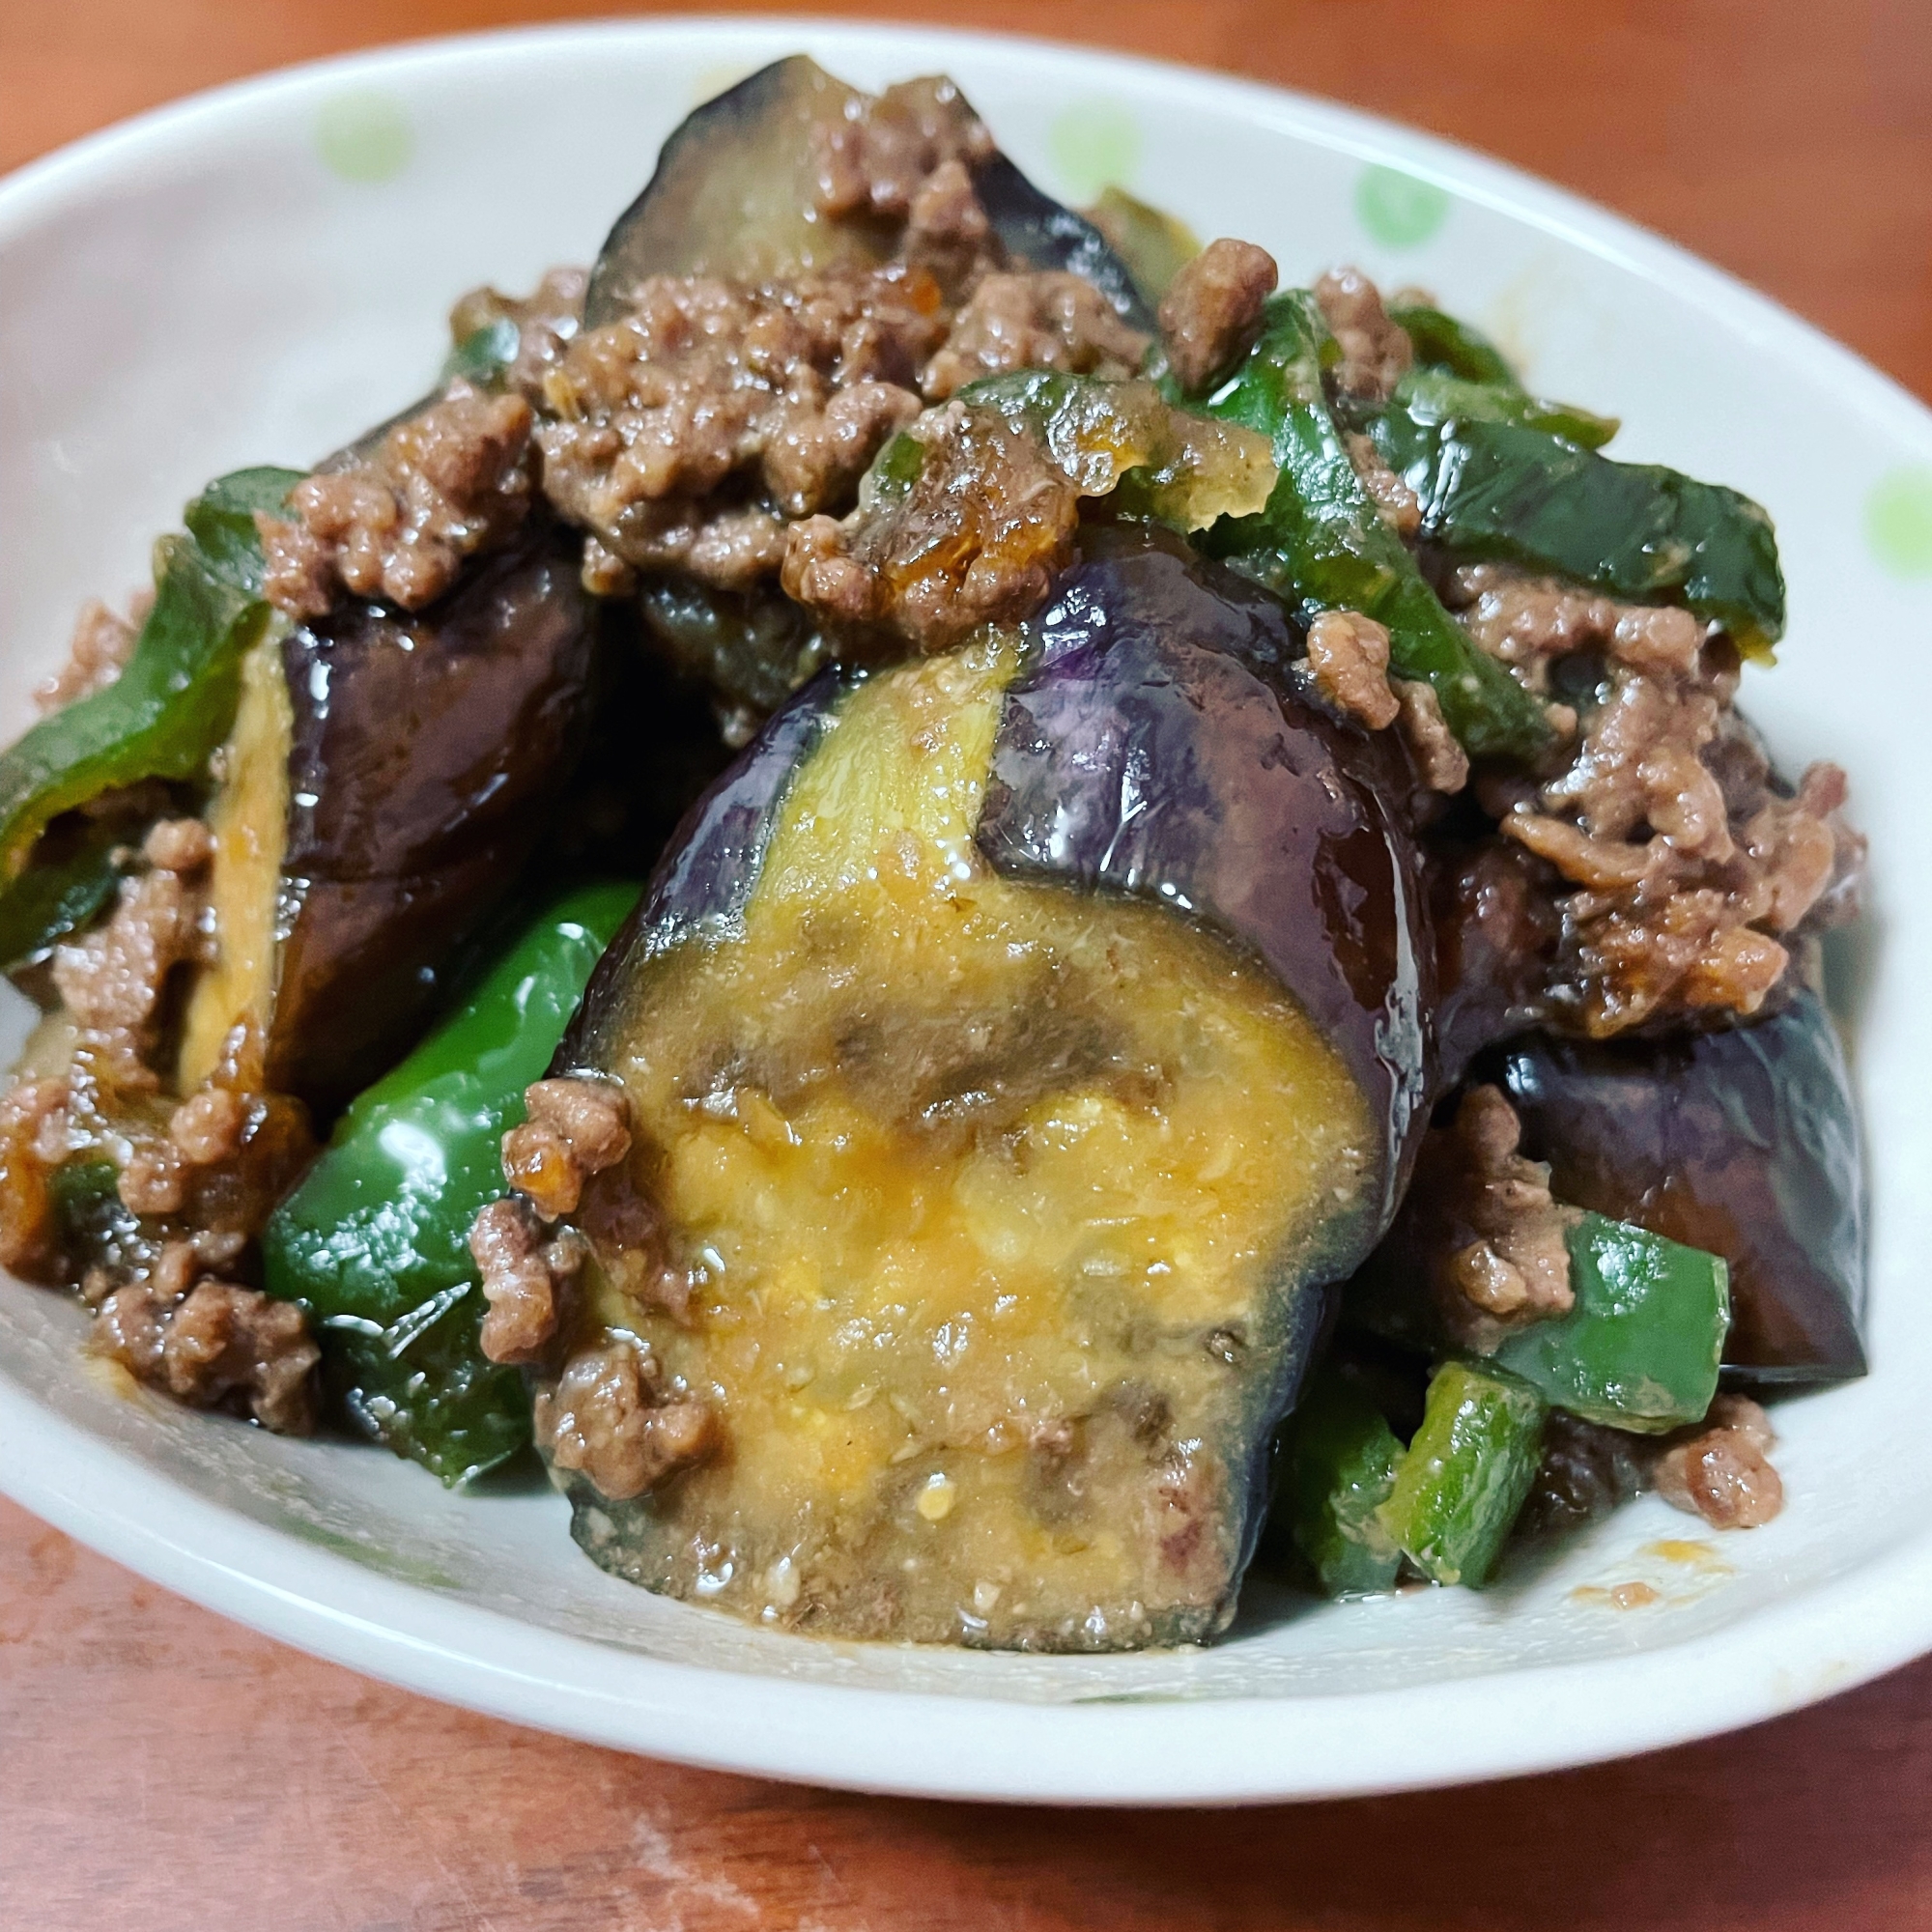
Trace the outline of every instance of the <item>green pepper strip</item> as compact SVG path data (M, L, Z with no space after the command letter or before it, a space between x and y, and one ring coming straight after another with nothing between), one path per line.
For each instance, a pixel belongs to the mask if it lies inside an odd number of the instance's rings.
M1531 396L1516 385L1503 386L1476 383L1435 370L1411 370L1400 378L1389 408L1430 423L1483 421L1511 423L1545 432L1582 448L1597 450L1611 440L1621 426L1617 419L1602 416L1574 405L1549 402Z
M323 1156L272 1214L264 1236L265 1282L270 1293L303 1304L319 1328L328 1384L355 1426L455 1486L508 1458L528 1440L528 1406L520 1372L487 1362L477 1345L484 1300L466 1238L478 1209L503 1194L500 1136L524 1119L524 1089L543 1076L593 967L638 896L635 885L604 885L571 893L531 924L451 1016L392 1071L350 1104Z
M1406 480L1421 501L1424 533L1458 557L1498 560L1573 579L1630 601L1682 600L1696 615L1721 623L1744 651L1762 652L1783 633L1785 595L1773 525L1763 508L1732 489L1701 483L1664 467L1620 464L1530 423L1463 413L1438 418L1397 405L1375 415L1370 431L1384 461Z
M1531 1487L1539 1463L1546 1406L1537 1390L1500 1369L1453 1360L1438 1367L1428 1388L1423 1421L1397 1468L1392 1491L1376 1514L1381 1528L1418 1569L1437 1583L1481 1585L1489 1577Z
M1375 1515L1393 1489L1404 1447L1375 1405L1353 1382L1330 1366L1319 1372L1297 1405L1284 1443L1287 1458L1281 1502L1293 1540L1326 1596L1341 1597L1386 1590L1395 1583L1402 1556Z
M1409 335L1419 368L1438 370L1469 382L1520 391L1521 386L1516 373L1499 349L1478 329L1441 310L1426 304L1393 304L1388 309L1389 316Z
M1550 733L1540 705L1504 668L1482 652L1442 607L1398 536L1385 525L1356 473L1322 390L1321 368L1339 354L1312 296L1301 290L1271 298L1261 337L1237 372L1203 405L1208 412L1268 435L1281 474L1261 515L1225 521L1208 533L1207 545L1303 614L1338 610L1353 611L1384 624L1390 635L1391 668L1400 677L1429 679L1451 729L1470 753L1531 757Z
M92 838L41 872L31 863L40 837L53 819L113 788L150 779L193 780L233 724L241 659L261 633L270 611L260 595L262 561L250 510L268 501L279 504L298 472L256 470L218 480L186 512L192 536L164 539L158 549L156 596L127 665L114 682L40 721L0 757L0 965L12 968L95 914L111 895L118 872L110 837Z
M1728 1271L1722 1259L1590 1212L1568 1235L1575 1307L1564 1317L1535 1322L1513 1333L1489 1358L1537 1387L1550 1404L1592 1422L1630 1431L1660 1432L1702 1420L1717 1390L1719 1362L1729 1324Z

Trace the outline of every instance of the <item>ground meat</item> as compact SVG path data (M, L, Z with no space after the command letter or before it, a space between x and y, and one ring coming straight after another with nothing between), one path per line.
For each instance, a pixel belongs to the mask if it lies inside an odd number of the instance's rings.
M49 1279L57 1267L58 1235L48 1184L49 1175L71 1152L71 1089L65 1076L18 1080L0 1099L0 1268L33 1279Z
M563 1298L587 1258L587 1243L570 1230L549 1239L526 1206L516 1199L492 1203L479 1212L467 1240L478 1268L488 1310L481 1327L480 1347L490 1361L520 1364L537 1359L555 1333L561 1317Z
M169 1122L169 1139L190 1166L210 1166L232 1157L241 1148L249 1114L244 1096L226 1088L208 1088L185 1100L174 1111Z
M956 317L945 342L922 372L921 387L928 399L944 400L968 382L992 375L1037 367L1122 381L1138 370L1150 339L1124 322L1094 285L1076 274L1056 270L985 274Z
M629 1099L622 1086L604 1080L567 1078L539 1080L526 1090L526 1120L503 1135L501 1159L508 1183L530 1202L545 1220L554 1220L577 1209L586 1178L619 1163L630 1151Z
M1625 606L1591 590L1549 579L1525 576L1503 565L1485 563L1457 568L1445 588L1445 600L1457 611L1465 629L1488 653L1510 667L1531 691L1548 691L1549 663L1589 647L1600 648L1616 661L1639 672L1671 671L1689 675L1696 670L1705 632L1691 613L1676 607Z
M1421 501L1409 484L1384 462L1371 437L1350 432L1344 437L1350 462L1382 521L1406 541L1413 539L1420 530L1422 516Z
M1340 362L1328 375L1338 394L1362 401L1385 401L1413 361L1413 349L1406 332L1387 316L1378 288L1357 270L1346 268L1323 275L1315 286L1316 299L1342 354Z
M157 867L122 881L115 911L103 925L55 949L51 969L54 983L78 1030L80 1049L103 1086L128 1093L154 1092L159 1083L147 1062L156 1042L156 1018L166 981L175 965L197 954L200 944L198 896L177 872Z
M282 1434L307 1434L314 1428L316 1408L314 1372L320 1356L301 1311L295 1305L215 1279L191 1280L202 1260L190 1242L169 1242L149 1277L113 1290L102 1301L92 1331L94 1347L186 1405L197 1407L241 1405L265 1427Z
M1332 704L1373 730L1394 724L1401 711L1400 701L1390 687L1387 672L1390 651L1389 634L1382 625L1354 611L1322 611L1310 625L1307 637L1307 662L1317 690Z
M545 381L548 419L539 431L546 493L565 517L591 529L601 552L640 569L677 570L718 588L741 588L777 571L784 551L783 519L843 506L882 442L918 413L917 373L946 333L939 290L928 274L903 269L809 277L782 287L753 289L712 277L655 277L643 284L630 317L578 338ZM713 497L728 482L740 486L737 497Z
M89 599L79 611L71 641L68 664L34 693L36 705L43 712L50 712L114 683L132 652L146 609L152 602L152 595L144 593L126 620L98 599Z
M1805 921L1844 916L1854 905L1862 846L1835 818L1845 788L1836 766L1813 766L1790 798L1774 789L1767 763L1730 708L1739 678L1734 648L1677 607L1631 607L1578 588L1483 564L1455 572L1446 591L1474 639L1534 690L1548 691L1552 664L1587 652L1595 696L1563 769L1538 785L1489 798L1499 809L1501 832L1553 867L1564 933L1549 990L1554 1016L1596 1037L1715 1010L1756 1012L1789 968L1788 936Z
M452 339L459 345L478 330L505 321L517 329L517 351L504 371L503 383L534 406L541 402L545 377L557 364L580 329L588 280L587 270L576 268L555 268L547 272L532 295L519 300L487 287L471 291L460 299L449 316Z
M1673 1436L1655 1463L1653 1475L1657 1491L1668 1503L1720 1529L1756 1527L1773 1520L1782 1510L1783 1487L1766 1453L1776 1440L1763 1408L1743 1396L1719 1395L1701 1425Z
M1278 282L1278 268L1272 257L1255 244L1226 238L1215 241L1180 268L1159 306L1157 321L1170 366L1184 391L1200 392L1248 350L1260 329L1264 302Z
M1520 1125L1500 1089L1485 1085L1470 1089L1462 1098L1443 1154L1443 1168L1457 1175L1454 1213L1477 1237L1451 1250L1447 1260L1452 1280L1466 1299L1488 1315L1501 1319L1561 1315L1574 1305L1567 1236L1580 1214L1551 1200L1547 1164L1526 1160L1520 1154Z
M118 1197L130 1211L147 1217L180 1214L186 1201L193 1171L232 1161L242 1147L250 1122L248 1101L243 1095L229 1089L211 1087L189 1097L172 1112L164 1138L132 1137L118 1180Z
M369 456L339 469L319 472L298 483L290 495L291 522L257 514L267 566L266 596L297 618L324 615L341 590L416 611L449 589L466 558L499 546L520 526L529 507L532 486L526 458L532 422L531 406L520 395L487 395L458 380L432 404L390 430Z
M1446 723L1435 688L1426 680L1390 680L1400 710L1398 724L1425 787L1449 796L1461 791L1469 780L1469 759Z
M927 452L918 475L904 491L863 507L842 523L819 516L790 529L781 582L788 595L841 627L868 627L927 652L949 648L982 624L1021 622L1045 600L1053 576L1069 560L1078 521L1079 490L1036 440L991 411L954 403L921 418L914 431Z
M703 1460L717 1447L722 1433L715 1410L700 1399L668 1393L649 1346L607 1331L604 1341L572 1356L554 1389L538 1393L532 1409L536 1439L559 1468L582 1471L605 1497L620 1501L635 1497L676 1471Z
M990 227L973 185L972 170L993 157L994 140L950 80L933 76L899 84L866 101L859 112L816 125L812 133L816 210L826 218L906 223L900 249L906 261L929 268L951 286L965 281L993 255Z
M950 158L934 169L912 199L900 249L908 262L930 270L948 288L962 287L998 253L992 226L965 162Z

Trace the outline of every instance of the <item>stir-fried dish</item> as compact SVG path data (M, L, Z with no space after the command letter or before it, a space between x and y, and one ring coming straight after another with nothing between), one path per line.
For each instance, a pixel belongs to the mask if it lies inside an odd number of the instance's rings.
M1116 191L1079 215L1027 183L951 82L921 79L870 98L794 58L693 113L591 268L461 300L434 392L308 471L257 468L208 484L126 615L90 603L39 722L0 761L0 956L43 1012L0 1110L0 1262L93 1310L89 1347L154 1390L280 1432L351 1431L462 1484L535 1447L595 1562L650 1589L799 1632L1055 1650L1196 1641L1225 1629L1254 1557L1329 1596L1487 1581L1513 1545L1574 1529L1646 1488L1719 1529L1763 1524L1782 1504L1765 1393L1861 1375L1861 1178L1854 1101L1821 986L1819 935L1855 913L1862 855L1833 765L1782 774L1735 702L1786 619L1772 523L1736 491L1605 455L1615 422L1529 393L1496 347L1416 290L1385 295L1348 268L1294 289L1259 245L1211 242Z

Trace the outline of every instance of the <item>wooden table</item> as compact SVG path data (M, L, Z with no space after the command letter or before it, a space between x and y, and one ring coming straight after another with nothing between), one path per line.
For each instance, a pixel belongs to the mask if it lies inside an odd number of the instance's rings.
M1932 1662L1799 1716L1732 1738L1597 1770L1447 1794L1247 1813L1080 1815L862 1800L668 1768L513 1729L374 1685L241 1631L92 1556L13 1507L0 1504L0 1926L52 1932L138 1927L141 1932L529 1932L1104 1928L1111 1932L1244 1928L1512 1931L1932 1928ZM1932 397L1932 6L1918 0L977 0L974 24L1087 39L1251 73L1357 102L1483 147L1595 196L1740 272ZM285 62L392 39L601 9L538 0L0 0L0 168L183 92ZM950 8L902 3L846 10L958 18Z

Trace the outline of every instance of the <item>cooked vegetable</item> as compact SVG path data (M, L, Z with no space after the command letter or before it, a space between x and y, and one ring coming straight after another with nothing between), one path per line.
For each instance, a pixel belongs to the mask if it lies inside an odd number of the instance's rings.
M598 1561L654 1588L823 1631L1051 1648L1106 1648L1202 1635L1225 1623L1257 1529L1266 1447L1322 1320L1322 1286L1352 1266L1386 1218L1421 1098L1417 894L1406 838L1378 803L1374 775L1389 751L1292 695L1293 636L1271 602L1166 549L1143 544L1074 572L1037 630L851 682L826 678L784 711L703 808L598 972L554 1068L621 1079L636 1137L629 1164L595 1177L577 1217L595 1253L595 1281L562 1354L594 1364L612 1331L648 1342L667 1389L710 1404L722 1447L640 1498L571 1474L579 1539ZM595 1463L575 1421L570 1468ZM574 1401L569 1369L544 1401Z
M1285 1436L1282 1492L1276 1507L1323 1593L1334 1598L1388 1590L1395 1582L1403 1556L1376 1515L1392 1492L1405 1448L1374 1403L1347 1377L1329 1367L1317 1374L1299 1401Z
M1777 1382L1833 1381L1866 1371L1859 1325L1863 1297L1862 1166L1856 1107L1836 1033L1821 999L1805 990L1780 1011L1752 1025L1668 1040L1593 1044L1537 1036L1502 1055L1498 1076L1523 1122L1526 1148L1550 1163L1559 1197L1722 1256L1728 1264L1732 1321L1722 1360L1753 1379Z
M248 653L221 787L208 816L217 846L211 881L221 956L197 981L186 1009L179 1073L188 1092L233 1050L239 1025L264 1083L327 1109L381 1073L414 1036L462 949L510 892L582 746L593 643L591 615L567 547L536 527L417 618L354 603Z
M1440 1366L1431 1380L1423 1422L1397 1467L1391 1492L1376 1513L1382 1530L1424 1574L1438 1583L1482 1585L1490 1576L1535 1477L1541 1451L1546 1406L1533 1388L1501 1370L1452 1360Z
M1114 185L1106 186L1094 206L1083 212L1128 270L1149 311L1155 308L1181 268L1201 250L1201 241L1183 221L1131 196Z
M1248 428L1205 417L1169 404L1151 381L1111 382L1050 371L1029 371L973 382L957 393L965 406L992 410L1036 440L1085 497L1108 497L1122 515L1152 519L1183 532L1206 528L1222 517L1257 514L1266 503L1277 473L1266 440ZM880 453L879 483L895 478L895 465L910 468L925 454L909 435Z
M1437 371L1469 383L1486 384L1521 393L1520 380L1501 351L1477 328L1428 303L1390 301L1386 312L1409 336L1418 369Z
M1574 1308L1561 1318L1529 1323L1510 1334L1489 1358L1536 1387L1551 1406L1605 1426L1655 1434L1702 1419L1717 1389L1719 1364L1730 1317L1726 1264L1716 1256L1664 1239L1637 1227L1587 1213L1568 1236Z
M1434 415L1397 405L1375 415L1371 431L1383 460L1404 478L1421 501L1424 535L1457 557L1501 559L1528 569L1569 577L1623 599L1641 602L1680 600L1697 615L1720 623L1747 652L1769 647L1784 630L1784 588L1772 523L1761 507L1732 489L1702 483L1661 466L1618 464L1542 427L1467 412Z
M1469 1232L1453 1212L1445 1218L1422 1196L1434 1190L1426 1172L1390 1235L1351 1282L1345 1306L1350 1323L1426 1353L1475 1351L1536 1387L1549 1404L1593 1422L1637 1432L1661 1432L1702 1419L1714 1394L1730 1314L1727 1267L1721 1258L1594 1212L1583 1213L1562 1234L1573 1303L1567 1313L1507 1324L1488 1319L1462 1289L1453 1259ZM1560 1179L1553 1183L1558 1202L1565 1199Z
M817 207L819 146L825 132L861 117L870 99L826 72L804 55L772 64L694 111L666 141L651 182L611 231L592 273L584 313L587 327L619 319L639 284L653 274L710 273L759 281L814 270L875 266L890 258L891 231L877 220L825 218ZM1016 267L1070 270L1095 284L1122 316L1149 331L1153 324L1132 277L1092 223L1042 194L1002 155L994 152L971 163L973 185L1009 260Z
M1508 386L1476 383L1437 370L1411 369L1399 380L1389 408L1421 422L1435 424L1481 421L1513 424L1542 431L1586 449L1597 449L1612 440L1620 426L1616 419L1601 416L1573 405L1548 402L1531 396L1513 384Z
M1503 668L1481 651L1443 608L1399 537L1385 525L1356 473L1322 390L1321 370L1337 351L1314 298L1303 291L1271 298L1262 335L1236 373L1203 406L1211 413L1269 436L1281 475L1260 516L1231 519L1208 534L1207 546L1275 593L1303 617L1325 611L1351 610L1383 624L1389 631L1391 669L1404 678L1427 678L1451 728L1471 754L1533 755L1549 734L1540 705Z
M43 874L32 866L37 843L55 818L112 790L152 779L195 780L234 721L242 660L269 624L269 608L260 596L260 549L250 556L233 541L234 520L267 478L268 500L278 501L296 476L286 471L250 471L216 482L187 512L191 536L163 539L156 552L156 597L128 664L114 682L43 719L0 756L0 965L17 965L94 914L113 893L112 840L83 836L51 857L54 870Z
M270 1219L263 1240L266 1288L308 1310L322 1341L330 1389L354 1425L454 1485L501 1462L528 1441L528 1400L520 1373L486 1362L476 1343L484 1300L466 1239L477 1210L501 1193L500 1136L524 1119L524 1089L542 1075L598 957L637 899L637 888L611 884L571 893L532 923L446 1020L397 1067L351 1103L326 1151Z

